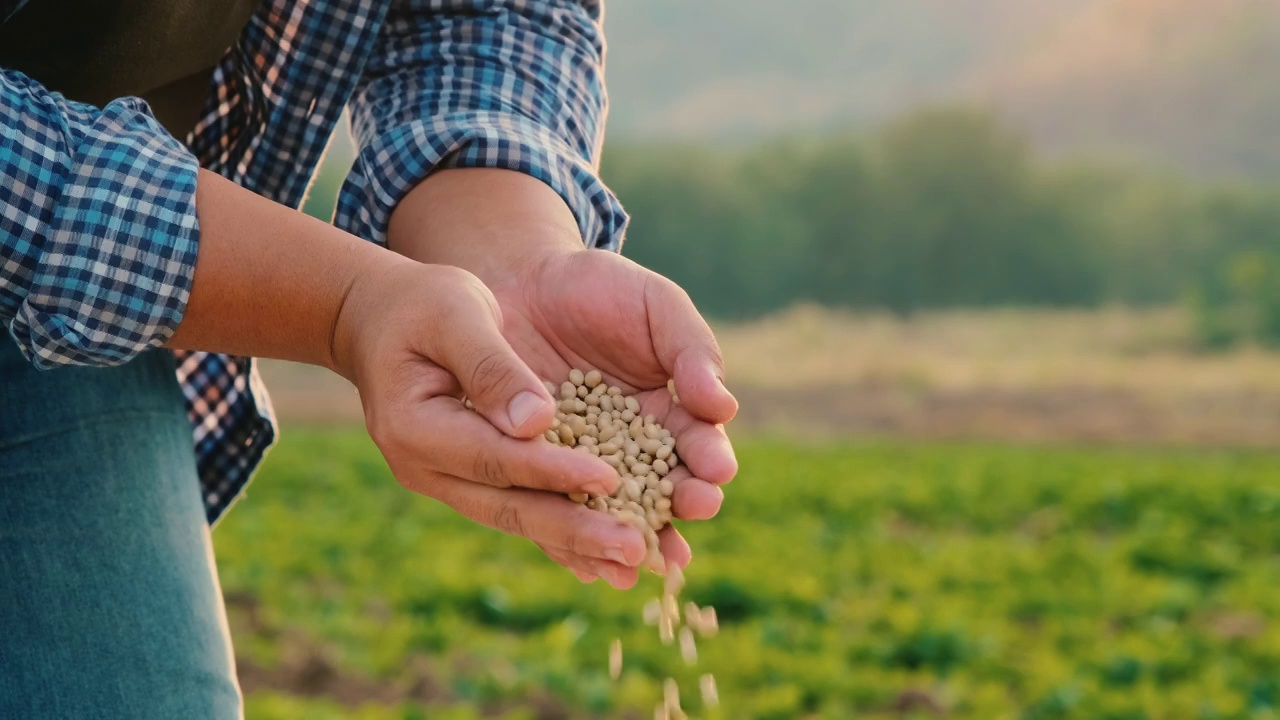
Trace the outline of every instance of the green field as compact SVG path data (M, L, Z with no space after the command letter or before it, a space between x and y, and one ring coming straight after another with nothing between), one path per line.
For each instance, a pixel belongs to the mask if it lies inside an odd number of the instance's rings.
M701 666L688 671L640 620L640 606L656 592L656 577L627 594L579 583L528 545L470 525L433 502L411 496L393 481L371 443L356 431L289 431L247 496L214 533L252 720L256 718L650 718L662 676L680 677L692 717L745 719L942 717L970 719L1275 718L1280 703L1280 452L1117 450L880 442L813 445L763 441L740 442L741 475L730 488L721 517L685 529L695 552L686 597L718 607L723 632L701 644ZM715 672L724 704L720 713L702 713L692 682L700 672ZM606 675L606 644L617 635L627 649L627 671L616 685Z

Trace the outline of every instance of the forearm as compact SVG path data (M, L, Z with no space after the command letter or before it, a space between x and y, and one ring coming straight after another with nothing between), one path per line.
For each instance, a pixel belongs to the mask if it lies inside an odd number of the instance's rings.
M392 259L390 253L331 226L249 192L212 172L201 171L198 181L196 207L200 225L200 239L193 286L183 319L166 346L298 361L337 369L332 350L334 328L345 297L358 275Z
M467 269L491 284L500 282L508 269L552 252L582 250L584 246L573 214L558 194L544 183L515 171L481 168L447 170L433 174L407 194L392 214L388 232L388 246L396 252L421 262L451 265Z

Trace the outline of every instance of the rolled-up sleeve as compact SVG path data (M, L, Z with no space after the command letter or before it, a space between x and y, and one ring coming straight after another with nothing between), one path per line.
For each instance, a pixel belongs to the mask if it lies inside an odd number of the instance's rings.
M628 220L619 202L597 176L607 104L603 75L604 44L599 2L515 0L406 0L393 4L380 37L378 51L371 60L350 106L359 153L339 197L335 223L358 235L383 244L391 212L403 196L436 169L460 167L506 168L537 178L556 191L574 213L585 243L596 248L617 249Z
M122 364L145 349L163 344L180 323L188 297L197 254L198 232L195 199L198 163L192 154L160 126L141 99L120 99L101 109L69 101L22 74L0 69L0 316L24 354L40 369L69 364L106 365Z

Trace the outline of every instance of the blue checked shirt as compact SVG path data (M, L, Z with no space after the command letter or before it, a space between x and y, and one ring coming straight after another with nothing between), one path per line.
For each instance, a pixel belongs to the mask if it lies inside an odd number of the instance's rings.
M140 99L121 98L101 109L69 101L19 73L0 69L0 316L25 355L41 369L70 364L116 365L166 341L183 319L200 236L194 204L197 168L203 166L279 203L297 207L344 107L350 106L359 153L340 195L334 224L373 242L383 243L390 213L400 198L437 167L500 167L527 173L554 188L573 210L586 244L617 250L628 218L596 174L606 108L600 2L591 0L266 0L217 68L202 118L183 143L166 134ZM277 434L271 404L251 358L198 352L179 352L177 374L184 390L208 520L213 523L241 491ZM0 18L21 4L0 0Z

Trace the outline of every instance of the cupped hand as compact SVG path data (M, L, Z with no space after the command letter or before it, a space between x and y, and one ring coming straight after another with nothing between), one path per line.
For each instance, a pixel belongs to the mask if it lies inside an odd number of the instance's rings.
M676 484L672 510L678 519L708 519L717 513L724 497L720 487L734 477L738 465L723 426L736 414L737 402L724 385L724 369L718 343L686 293L673 282L615 253L584 249L578 224L562 199L543 182L506 170L468 169L445 171L432 176L403 199L392 217L389 233L391 249L415 259L463 267L475 273L494 294L503 320L503 333L516 353L539 377L560 384L572 368L601 370L607 381L638 397L643 414L651 414L676 437L676 452L683 461L669 476ZM636 583L639 561L619 563L543 545L547 554L586 581L600 577L620 588ZM579 522L581 507L562 497L539 497L528 512L558 526ZM664 557L684 567L690 561L690 547L673 527L660 533ZM665 383L673 377L680 405L673 404ZM641 545L640 533L627 529Z
M395 261L358 276L344 302L333 332L333 365L359 389L369 431L398 481L410 490L440 500L470 519L534 542L551 554L574 558L577 567L601 566L634 567L646 556L643 539L611 518L568 501L564 493L612 493L619 480L614 470L596 458L552 445L538 436L551 425L555 403L541 381L501 334L501 314L492 293L472 274L456 268L423 264L385 253ZM459 401L464 393L476 405L473 413Z
M674 481L673 511L677 518L689 520L709 519L717 513L724 497L720 487L735 476L738 464L722 425L736 414L737 402L723 384L723 366L717 341L683 290L668 280L612 252L581 250L555 250L491 285L504 316L504 333L517 353L540 377L560 380L573 368L601 370L608 382L637 397L643 414L650 414L676 437L676 450L683 461L669 477ZM616 585L628 586L636 581L636 569L573 558L547 548L548 553L587 580L598 574ZM663 555L670 561L686 566L690 557L690 547L673 527L660 533ZM673 378L680 403L674 404L666 386L668 378Z

